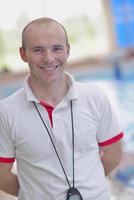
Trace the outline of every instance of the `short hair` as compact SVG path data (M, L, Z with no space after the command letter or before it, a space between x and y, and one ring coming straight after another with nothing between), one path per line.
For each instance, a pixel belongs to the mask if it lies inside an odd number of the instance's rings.
M44 17L42 18L38 18L34 20L33 20L27 24L24 28L22 32L22 47L25 48L25 34L28 28L29 27L33 24L40 24L47 23L45 24L50 23L55 23L59 25L63 30L65 34L66 42L68 45L69 43L67 33L65 28L62 24L55 20L51 18Z

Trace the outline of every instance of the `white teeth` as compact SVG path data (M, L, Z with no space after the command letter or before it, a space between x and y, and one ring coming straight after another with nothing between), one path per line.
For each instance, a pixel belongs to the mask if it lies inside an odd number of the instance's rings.
M49 70L47 71L54 70L58 67L56 66L52 67L40 67L42 68L40 69Z

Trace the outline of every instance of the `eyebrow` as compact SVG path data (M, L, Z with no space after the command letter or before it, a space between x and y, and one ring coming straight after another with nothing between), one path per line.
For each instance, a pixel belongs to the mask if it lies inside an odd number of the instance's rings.
M44 46L34 46L30 48L33 49L37 49L35 48L43 49L46 47ZM59 44L55 44L50 47L63 47L65 45Z
M31 49L40 48L45 48L42 46L35 46L31 47Z

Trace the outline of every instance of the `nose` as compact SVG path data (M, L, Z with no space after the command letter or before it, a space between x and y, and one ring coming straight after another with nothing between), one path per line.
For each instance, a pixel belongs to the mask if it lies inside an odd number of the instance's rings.
M50 63L54 60L54 56L52 51L50 50L46 50L44 53L43 57L44 63Z

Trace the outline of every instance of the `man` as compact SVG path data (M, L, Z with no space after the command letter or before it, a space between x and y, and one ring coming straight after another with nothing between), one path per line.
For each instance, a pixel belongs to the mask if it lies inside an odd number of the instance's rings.
M120 140L123 136L116 117L105 95L96 87L92 86L88 83L77 83L71 75L64 71L68 57L70 52L70 48L66 32L63 26L55 20L47 18L40 18L29 23L24 29L22 35L22 46L20 49L20 54L23 61L29 64L30 74L25 78L24 87L11 96L5 99L0 102L0 189L8 193L18 197L18 200L63 200L67 198L73 199L96 200L109 200L110 196L107 184L106 178L119 162L121 157L121 144ZM17 164L17 175L13 174L11 170L15 159Z

